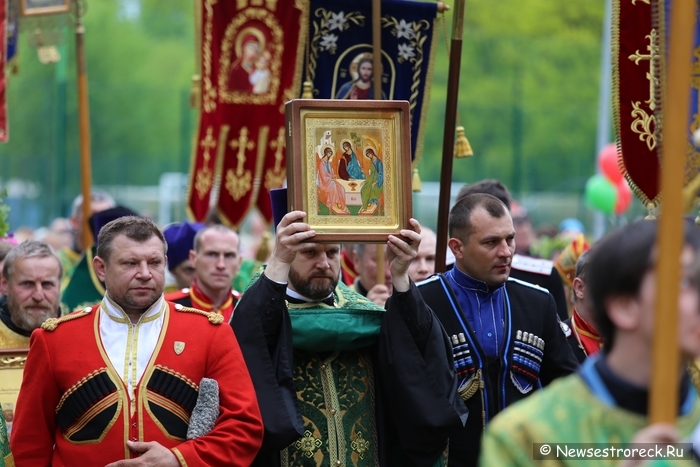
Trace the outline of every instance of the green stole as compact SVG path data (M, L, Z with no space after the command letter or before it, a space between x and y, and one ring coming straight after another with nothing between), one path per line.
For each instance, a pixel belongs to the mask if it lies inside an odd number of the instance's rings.
M376 344L385 310L340 282L334 290L334 307L321 302L287 304L292 327L294 353L293 377L304 425L304 436L281 452L281 467L332 467L339 465L362 467L378 466L378 445L375 415L375 390L372 346Z

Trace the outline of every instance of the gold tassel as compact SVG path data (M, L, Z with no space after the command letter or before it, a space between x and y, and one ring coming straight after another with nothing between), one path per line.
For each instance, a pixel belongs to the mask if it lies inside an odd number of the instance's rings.
M260 246L256 254L256 260L262 263L266 262L270 255L271 251L269 243L271 237L269 232L265 231L262 235L262 241Z
M313 84L309 81L304 81L303 86L302 98L305 99L313 99Z
M198 75L192 75L192 83L189 98L189 104L190 108L195 108L195 109L200 107L201 89L201 77Z
M655 204L654 203L650 201L646 206L648 211L648 215L643 219L647 220L653 220L657 218L654 215Z
M456 126L457 137L455 142L454 151L454 156L457 158L463 158L473 156L473 151L470 144L465 135L465 131L463 126Z
M420 192L422 191L422 187L421 180L419 174L418 168L414 168L412 172L412 191L415 192Z

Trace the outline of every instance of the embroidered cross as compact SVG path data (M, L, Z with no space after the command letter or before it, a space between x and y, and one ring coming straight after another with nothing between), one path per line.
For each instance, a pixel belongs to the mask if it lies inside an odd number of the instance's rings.
M639 101L632 103L633 108L631 115L636 118L631 125L631 130L638 134L641 141L645 141L649 150L653 150L656 145L656 137L655 133L656 129L654 111L656 104L655 89L658 85L658 80L655 76L655 70L658 64L659 56L659 48L657 31L653 28L650 34L644 37L650 41L647 47L648 54L641 54L638 49L634 54L629 55L629 59L634 61L635 65L639 65L641 61L649 61L649 70L646 75L649 82L649 99L645 101L651 111L649 112L642 108Z
M275 164L273 170L265 174L265 188L269 190L275 188L281 187L284 179L286 175L286 171L281 168L283 155L285 132L284 127L280 127L278 131L278 135L276 140L271 141L269 145L271 149L275 149Z
M233 150L237 150L237 165L235 173L231 168L226 172L226 180L225 187L235 201L237 201L251 189L252 176L250 171L244 171L244 165L246 160L245 151L251 150L255 147L255 143L249 140L248 136L249 130L245 127L241 127L239 138L230 141L229 145Z

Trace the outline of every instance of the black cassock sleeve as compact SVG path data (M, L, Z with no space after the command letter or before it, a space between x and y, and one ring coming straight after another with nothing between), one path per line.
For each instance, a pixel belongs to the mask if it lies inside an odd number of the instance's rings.
M454 368L452 346L447 335L438 320L424 300L413 282L408 292L394 292L387 303L379 339L379 372L391 419L389 423L395 431L403 451L417 467L431 466L442 454L447 444L449 433L463 426L468 414L466 407L457 393L457 376Z
M279 464L279 452L303 435L303 424L294 386L292 361L293 351L291 322L287 311L285 298L286 284L279 284L269 279L264 274L246 290L236 307L231 320L231 325L240 346L254 385L264 425L263 445L254 465L273 466Z

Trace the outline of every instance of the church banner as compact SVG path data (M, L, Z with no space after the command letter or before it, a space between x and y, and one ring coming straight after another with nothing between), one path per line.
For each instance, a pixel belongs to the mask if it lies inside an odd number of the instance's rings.
M668 49L665 45L672 6L671 0L648 3L644 1L614 0L613 7L612 51L613 63L613 108L615 116L615 127L622 170L636 195L645 204L660 202L660 179L661 135L663 119L663 111L661 98L665 65L665 54L659 52ZM683 182L685 187L697 174L700 169L700 152L692 141L692 133L700 127L700 24L696 20L692 60L693 66L690 79L690 110L687 129L686 162Z
M218 1L201 0L201 109L197 143L193 154L188 191L188 209L191 217L200 221L204 219L213 203L225 224L237 228L253 206L257 206L268 223L272 217L268 191L282 186L286 175L286 164L284 142L284 103L300 94L303 41L299 35L305 30L305 1L253 0Z
M658 118L662 113L659 89L663 58L659 51L663 32L659 30L658 24L653 24L653 6L647 1L613 0L613 16L612 20L613 104L614 121L619 155L624 166L623 172L631 187L640 200L646 204L658 202L660 165L659 160L659 153L661 126Z
M309 39L308 62L305 71L305 79L313 83L313 99L373 99L372 20L372 6L370 0L312 0L309 12ZM426 2L385 0L381 2L382 88L382 99L409 100L411 116L411 133L412 159L420 158L432 75L434 51L437 41L435 34L437 3Z

